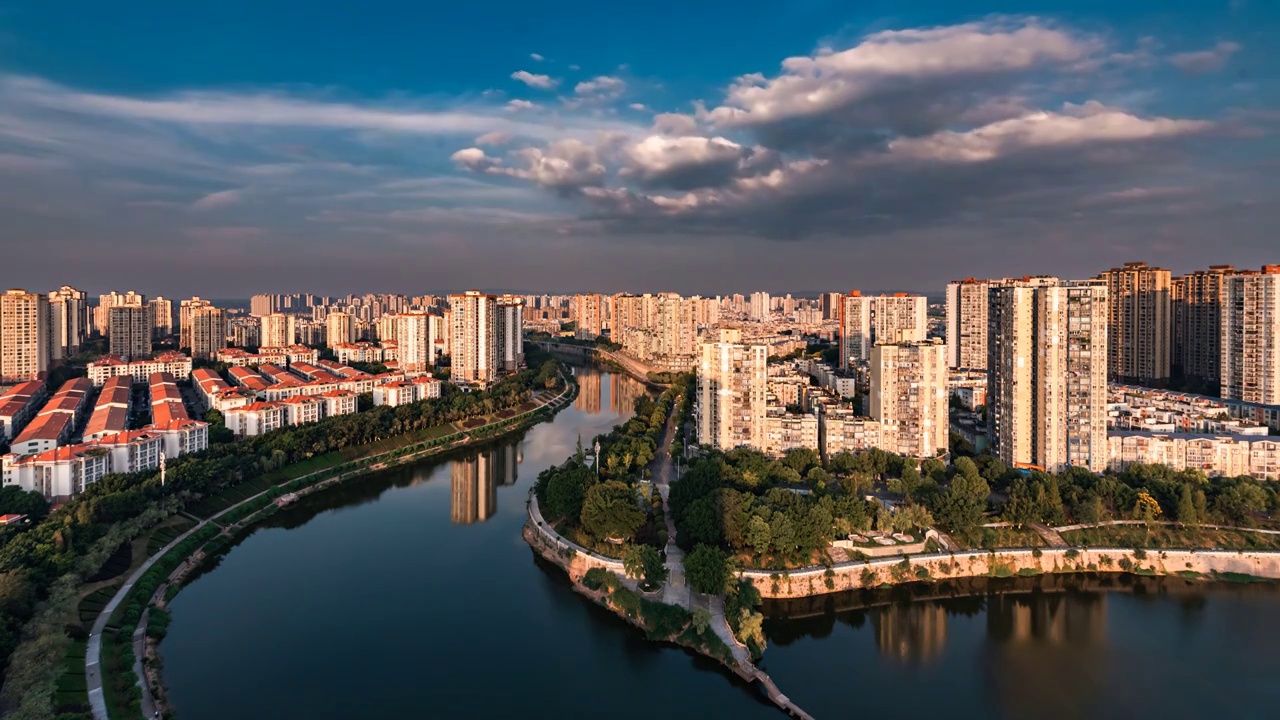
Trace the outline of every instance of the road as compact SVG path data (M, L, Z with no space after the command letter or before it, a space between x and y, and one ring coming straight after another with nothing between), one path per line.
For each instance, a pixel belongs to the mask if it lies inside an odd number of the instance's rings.
M651 467L655 484L661 496L668 539L665 549L666 555L666 565L669 577L664 589L664 602L687 608L690 607L690 591L685 580L683 564L684 553L676 543L676 530L668 502L671 481L677 480L675 462L671 455L670 450L677 431L675 420L676 411L668 421L663 438Z

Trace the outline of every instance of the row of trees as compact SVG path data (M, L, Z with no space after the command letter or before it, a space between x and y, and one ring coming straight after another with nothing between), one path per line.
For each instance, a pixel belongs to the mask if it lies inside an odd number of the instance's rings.
M560 523L564 531L583 530L595 541L630 541L636 539L638 531L652 521L651 505L641 509L635 482L645 474L659 447L667 418L672 409L677 391L670 388L656 398L647 394L636 399L633 418L593 440L600 450L593 463L580 443L577 452L561 466L549 468L540 474L535 484L535 492L544 515L548 520Z
M465 393L446 385L441 398L393 408L384 406L364 413L330 418L314 424L285 428L235 443L211 446L208 450L178 458L169 463L166 485L161 486L158 471L106 476L41 521L0 537L0 662L0 671L6 667L21 625L30 618L33 602L44 598L54 579L75 572L77 559L115 524L134 518L168 496L188 503L216 493L275 469L321 455L376 442L426 428L515 407L529 400L535 388L558 388L563 382L555 362L547 359L540 367L515 373L483 392Z

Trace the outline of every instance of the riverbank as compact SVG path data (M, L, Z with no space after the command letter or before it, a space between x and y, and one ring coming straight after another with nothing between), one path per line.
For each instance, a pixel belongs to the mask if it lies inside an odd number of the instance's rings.
M789 571L742 571L740 577L751 582L765 599L777 600L802 598L916 582L932 582L963 578L1031 576L1054 573L1119 572L1149 576L1177 576L1194 579L1220 579L1253 578L1280 581L1280 552L1180 549L1052 547L945 552L863 560Z
M150 717L156 712L169 713L169 707L155 702L155 695L165 695L155 653L157 641L147 640L147 621L151 606L165 607L181 587L181 582L204 561L229 546L235 537L276 512L278 508L274 501L286 494L300 497L339 485L345 481L421 459L467 448L540 423L571 404L578 391L577 383L566 377L565 387L558 395L525 412L432 439L415 450L413 446L395 449L335 468L326 468L265 489L218 511L203 520L155 554L126 581L95 621L85 656L85 675L89 690L90 707L95 720L106 720L110 715L103 689L106 679L100 669L104 650L103 635L110 620L122 604L144 608L135 628L129 627L134 671L148 679L141 684L143 716ZM191 542L199 532L199 542Z

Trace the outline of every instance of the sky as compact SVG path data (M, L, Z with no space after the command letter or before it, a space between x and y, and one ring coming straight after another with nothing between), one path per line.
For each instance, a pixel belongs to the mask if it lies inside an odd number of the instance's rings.
M811 292L854 289L938 292L949 279L1032 274L1086 277L1123 262L1141 260L1181 273L1223 262L1247 268L1280 261L1280 56L1280 3L1261 0L1061 0L987 1L703 0L690 3L313 1L233 0L211 3L9 0L0 7L0 284L42 291L67 283L94 292L131 289L157 296L244 297L256 292L446 292L470 288L525 291Z

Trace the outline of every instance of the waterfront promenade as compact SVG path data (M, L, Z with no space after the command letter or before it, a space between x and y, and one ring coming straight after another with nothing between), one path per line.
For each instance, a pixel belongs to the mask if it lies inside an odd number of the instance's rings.
M105 679L102 675L103 634L112 616L125 600L138 581L163 557L181 542L220 518L260 499L275 491L273 486L236 503L199 522L146 559L127 579L94 620L86 646L85 672L90 708L94 720L109 720L110 715L104 691ZM549 398L535 396L536 407L509 418L495 419L483 426L460 430L437 439L432 447L397 458L400 462L461 448L471 443L474 435L497 425L519 426L533 415L549 408L553 413L567 406L576 390L574 385L568 382L557 396ZM133 647L134 667L141 689L143 718L152 718L158 709L143 672L142 661L144 653L147 614L145 612L130 640ZM377 462L339 475L323 482L324 486L385 469L388 462ZM298 478L304 479L333 473L329 468ZM239 525L254 522L251 516L240 521ZM393 450L384 455L392 455L402 450ZM319 484L310 490L322 489ZM369 460L375 460L383 456L374 456Z

